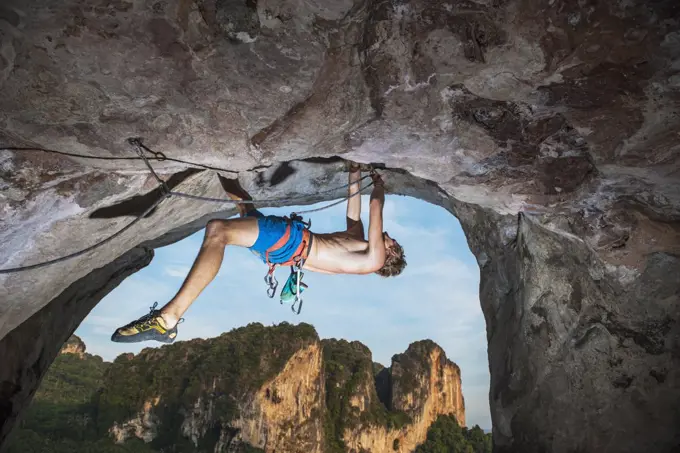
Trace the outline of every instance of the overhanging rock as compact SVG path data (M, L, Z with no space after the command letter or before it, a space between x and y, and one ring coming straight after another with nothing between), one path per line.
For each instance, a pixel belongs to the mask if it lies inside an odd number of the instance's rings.
M492 2L382 1L159 0L155 2L43 0L28 3L8 0L0 8L0 140L6 147L41 147L102 157L132 157L127 138L143 137L148 146L171 157L227 169L222 176L237 179L256 198L303 196L303 203L336 198L318 191L344 183L342 159L385 164L388 189L442 205L460 219L481 269L480 297L487 324L491 378L490 400L497 451L667 451L680 444L679 333L680 186L679 182L680 40L677 2L602 2L586 5L560 1L510 0ZM229 207L172 198L115 241L83 257L41 270L0 277L0 347L3 351L0 414L4 439L57 350L89 310L68 311L64 307L83 296L91 308L111 287L149 258L127 261L139 246L150 247L175 241L202 227L209 217L230 215ZM60 256L100 240L128 223L157 186L138 160L83 160L36 152L0 151L1 268L14 267ZM174 178L180 191L218 197L223 194L215 171L187 171L187 165L167 161L154 163L164 178Z

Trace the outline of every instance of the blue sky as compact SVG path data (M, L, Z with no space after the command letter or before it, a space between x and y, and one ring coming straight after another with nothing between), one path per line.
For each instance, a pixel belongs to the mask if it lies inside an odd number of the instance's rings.
M442 208L408 197L387 195L384 211L384 229L404 247L408 266L398 278L383 278L376 275L360 276L335 276L306 272L304 280L310 287L305 291L303 309L299 316L292 313L289 306L279 305L278 298L268 299L263 279L267 267L247 249L235 247L227 248L224 261L217 277L185 314L185 321L179 328L178 341L199 337L208 338L251 322L260 322L268 326L285 321L293 323L304 322L313 324L322 338L341 338L360 341L371 349L374 361L389 366L392 355L405 351L410 342L430 338L443 347L449 358L461 367L468 426L476 424L487 430L491 427L488 399L489 379L485 325L478 298L479 270L457 219ZM136 352L159 343L121 344L110 342L110 336L115 329L146 313L155 300L162 306L179 288L197 253L204 234L202 230L182 241L156 250L155 258L149 266L130 277L101 301L83 322L76 332L86 343L88 351L110 361L123 352ZM313 232L330 232L344 229L346 204L342 204L310 216ZM286 215L296 208L263 208L262 213ZM362 198L362 220L368 228L368 195ZM287 277L288 269L283 267L276 272L281 286Z

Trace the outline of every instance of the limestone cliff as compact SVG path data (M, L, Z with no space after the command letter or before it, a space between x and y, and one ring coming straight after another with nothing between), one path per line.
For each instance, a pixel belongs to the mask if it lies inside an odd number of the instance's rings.
M150 442L155 438L157 434L156 430L159 423L159 419L153 415L152 410L159 402L160 398L156 398L152 400L145 401L142 408L136 417L125 421L121 423L115 422L109 431L115 442L120 444L131 438L137 438L141 439L145 442Z
M121 399L114 388L134 382L145 382L169 367L178 375L169 381L194 380L197 373L201 375L199 387L180 389L164 386L152 386L156 390L144 389L145 396L158 392L158 396L128 406L137 408L132 417L116 418L110 431L118 443L136 437L159 447L169 447L188 440L197 448L209 448L219 453L235 443L244 443L271 453L331 453L337 451L361 451L376 453L393 451L410 452L425 440L428 428L441 415L454 415L462 426L465 422L465 416L459 367L447 360L443 349L430 341L413 343L405 353L394 357L392 367L382 371L390 373L392 402L379 401L370 351L360 343L332 340L317 341L305 327L296 328L283 326L271 328L252 325L213 340L182 343L156 351L146 351L135 357L121 357L108 374L99 408L105 413L112 401ZM238 343L248 361L259 365L231 371L206 363L215 360L224 363L234 359L234 354L217 358L216 351L225 350L223 342ZM162 437L172 423L179 424L180 436ZM305 340L283 349L276 345L302 335ZM257 336L265 337L255 349L245 342ZM175 362L178 353L185 360L191 360L194 365L186 367ZM179 411L181 420L169 421L170 410ZM278 363L276 369L265 363L271 361ZM263 381L262 374L272 376ZM328 430L329 425L342 428ZM402 446L394 450L395 441ZM240 377L235 379L229 373L235 373ZM209 374L199 370L212 370Z
M194 449L224 452L240 443L271 452L321 452L324 444L322 421L324 395L322 358L319 340L313 328L307 325L293 326L285 324L268 328L256 323L213 339L182 342L156 349L145 349L139 355L119 357L108 370L98 399L99 423L110 428L117 441L124 442L131 437L142 439L158 449L174 448L189 443Z
M152 162L173 188L196 195L224 196L216 174L238 179L254 198L298 197L301 204L338 197L321 190L344 184L344 159L384 165L388 192L415 196L444 207L459 218L481 269L480 300L486 321L491 379L490 401L496 448L499 452L668 451L680 444L680 312L680 147L680 6L676 0L459 0L157 0L3 0L0 13L0 269L31 264L69 254L113 234L164 195L141 161L135 159L126 139L139 136L160 156ZM143 220L101 248L55 266L0 276L0 443L4 441L60 348L91 308L121 280L150 262L153 248L176 241L203 227L209 218L234 214L230 206L170 197ZM58 150L97 158L47 154L35 148Z
M55 365L28 416L27 423L10 451L30 450L35 445L56 442L52 447L56 452L68 444L71 449L84 449L94 441L104 451L118 446L132 451L239 452L292 453L410 452L425 440L427 431L440 415L453 415L462 426L465 418L459 368L447 359L440 347L430 341L413 343L405 353L394 356L392 366L381 371L389 375L388 389L393 401L380 401L370 350L360 343L334 340L319 340L311 326L284 324L272 327L252 324L209 340L194 340L119 356L113 364L105 364L98 356L65 354ZM69 387L80 375L91 375L86 387L76 395L60 395L53 390ZM80 431L63 427L76 419Z
M78 336L74 335L61 347L60 354L76 354L82 358L86 351L86 345Z
M248 402L242 405L238 419L234 421L233 427L239 430L242 440L252 445L262 448L267 452L323 453L324 437L321 414L323 413L324 405L322 353L320 343L314 343L294 353L276 376L263 384Z
M375 424L359 424L344 431L343 438L350 451L367 451L372 453L411 452L426 439L428 429L439 415L454 415L460 426L465 426L465 411L462 391L460 370L457 365L447 359L444 351L430 340L411 344L405 353L394 356L391 368L383 370L383 378L388 374L387 378L391 384L388 390L391 395L388 406L391 411L399 411L408 415L410 421L399 428ZM377 399L375 386L360 386L350 400L350 404L359 409L358 413L359 417L370 408L370 402Z

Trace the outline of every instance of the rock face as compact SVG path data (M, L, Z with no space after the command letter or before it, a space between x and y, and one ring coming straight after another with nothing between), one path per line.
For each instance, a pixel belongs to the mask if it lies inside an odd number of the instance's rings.
M62 347L59 353L62 354L75 354L82 358L86 351L86 346L79 336L73 335L68 340Z
M152 410L154 406L158 404L159 398L144 402L143 406L137 417L125 421L120 424L118 422L114 422L113 426L108 430L115 442L121 444L131 438L137 438L142 440L147 443L152 441L156 436L156 429L159 423L158 418L153 415Z
M0 344L0 354L3 358L4 367L0 367L0 417L3 421L3 427L0 433L5 440L12 425L36 391L45 372L58 354L61 346L67 341L80 322L98 302L124 279L136 271L148 265L153 255L152 250L140 247L136 247L104 267L93 270L88 279L89 283L85 285L75 282L55 298L53 302L43 308L20 326L4 337ZM36 341L26 341L32 337Z
M133 451L193 451L221 453L241 451L330 453L350 451L371 453L410 452L426 439L427 431L440 415L453 415L463 424L465 418L459 368L447 359L442 349L431 341L414 342L404 354L395 356L391 368L382 370L389 375L387 390L394 398L393 406L408 400L408 407L390 410L377 397L370 350L358 342L319 340L311 325L292 326L286 323L271 327L253 324L212 339L181 342L158 349L146 349L137 355L123 354L110 365L97 356L64 354L55 362L10 447L10 451L28 451L39 444L48 450L63 451L65 446L85 451L94 444L99 452L113 448L113 442Z
M538 451L546 445L553 451L566 451L567 444L589 452L606 445L614 451L633 451L628 443L632 439L646 451L671 451L678 442L678 432L659 419L664 416L678 422L677 400L679 387L677 369L680 334L678 322L678 280L669 276L680 270L679 256L663 253L650 253L644 267L633 277L599 258L596 252L580 239L527 216L520 216L518 238L498 250L481 269L485 278L479 295L490 303L483 306L488 321L490 312L495 313L488 324L490 357L504 356L506 361L491 361L491 397L494 428L501 431L494 439L512 439L530 447L528 451ZM583 422L596 424L584 431Z
M457 365L447 359L443 350L430 340L411 344L405 353L394 356L391 368L382 370L377 380L385 382L388 399L387 406L390 410L405 413L411 421L400 428L387 426L361 425L346 428L343 436L345 444L349 451L368 451L374 453L411 452L426 439L428 429L439 415L454 415L460 426L465 426L465 409L462 391L460 370ZM379 398L373 385L359 386L350 399L350 404L359 409L359 418L371 409L371 403Z
M151 148L169 157L223 168L223 176L237 179L255 198L302 197L301 203L337 197L320 191L344 183L342 159L385 164L388 189L442 205L459 218L481 269L481 304L486 317L491 375L490 399L496 449L501 452L578 451L667 451L680 444L680 352L680 278L680 155L677 135L680 130L680 6L674 0L569 2L560 0L437 1L160 0L156 1L8 0L0 8L0 140L6 147L42 147L117 160L90 160L33 152L0 151L1 268L31 264L81 249L120 229L161 195L142 163L136 160L126 140L140 135ZM95 251L51 267L0 276L0 443L62 344L93 305L129 273L149 262L149 248L175 241L203 226L208 218L233 213L226 205L171 198L131 229ZM223 196L215 173L170 160L153 162L176 190L211 196Z
M108 427L119 443L135 437L151 443L154 449L165 450L188 444L202 451L226 452L230 445L242 442L268 452L322 452L324 441L323 425L324 389L323 367L318 336L310 325L291 326L286 324L268 328L258 324L253 324L208 340L192 340L157 349L146 349L136 356L121 356L112 364L104 380L98 401L98 424Z
M283 451L319 453L323 453L324 437L322 422L318 415L323 411L323 392L320 386L323 380L322 354L320 344L316 343L295 352L276 376L263 384L250 403L243 408L238 420L234 423L234 427L239 430L242 439L269 452Z
M412 416L433 420L438 414L454 414L460 426L466 426L460 369L456 364L448 360L444 351L432 341L427 340L411 344L406 352L395 356L392 363L390 381L392 386L390 408L396 410L405 412ZM430 422L424 424L429 427Z

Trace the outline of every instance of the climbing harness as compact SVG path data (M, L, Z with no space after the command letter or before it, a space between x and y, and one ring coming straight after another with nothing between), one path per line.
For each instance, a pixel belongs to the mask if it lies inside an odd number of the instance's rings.
M292 306L293 311L295 311L295 305L299 302L297 313L300 314L300 309L302 305L299 288L302 284L302 268L312 248L313 236L309 229L312 225L312 220L305 222L300 214L293 213L288 217L283 217L288 224L284 233L275 244L268 248L265 252L264 260L268 267L267 273L264 277L264 280L267 285L267 296L273 300L279 283L274 274L277 266L291 266L291 275L286 282L281 292L281 303L290 301L290 295L294 293L296 296ZM296 222L306 227L302 230L302 239L299 246L293 253L291 259L282 263L272 263L269 257L270 253L276 252L287 244L293 227ZM293 274L297 274L297 278L293 281Z
M266 251L265 259L269 267L268 271L264 278L267 285L267 294L270 298L274 297L278 285L278 281L274 275L277 264L272 264L269 260L269 253L278 249L285 245L289 239L292 222L299 222L307 227L303 231L304 236L300 246L293 255L293 259L280 265L290 265L291 272L280 294L280 304L290 303L292 311L299 315L301 311L303 300L301 294L308 286L301 281L304 274L302 271L307 255L311 250L313 236L309 230L311 227L311 219L306 223L300 214L320 211L336 205L345 201L360 193L366 188L374 184L372 181L369 185L339 201L319 208L290 213L290 218L286 218L288 225L284 234L281 239ZM369 177L373 178L377 174L372 167L370 173L356 182L357 183L364 179ZM349 186L356 183L350 183Z
M300 313L302 304L301 292L303 291L301 287L308 288L302 281L303 274L301 271L313 244L313 236L309 229L311 225L311 220L306 222L297 213L292 213L289 217L285 217L288 223L284 234L276 243L266 250L265 255L265 261L268 266L268 271L264 278L267 285L267 294L270 298L274 297L278 285L278 281L274 274L277 266L291 266L291 273L282 290L280 296L280 304L292 302L291 309L298 314ZM296 222L305 226L302 232L303 236L299 246L293 253L291 259L283 263L272 263L269 258L270 253L278 250L282 247L286 245L290 237L292 226ZM296 304L299 309L295 310Z
M157 207L167 198L175 196L211 202L239 204L294 204L298 201L305 201L306 197L296 197L250 200L238 200L215 198L198 196L170 190L165 181L160 178L151 165L150 160L178 162L211 170L238 173L234 171L204 165L167 157L161 152L154 152L144 145L140 138L129 138L128 143L134 147L138 157L104 157L83 155L39 148L0 147L0 150L17 151L39 151L89 159L110 160L143 160L145 164L158 183L163 195L137 217L118 231L90 246L65 256L35 264L5 269L0 269L0 275L13 273L41 268L83 255L109 242L119 236L145 217ZM319 208L300 211L291 214L291 218L301 220L300 214L322 211L359 195L374 184L371 182L360 189L341 200ZM300 309L302 303L300 286L305 285L301 282L302 274L301 269L304 264L304 259L300 259L297 263L284 263L284 265L297 264L297 273L295 295ZM264 279L269 286L268 292L272 299L278 285L272 269ZM317 194L330 193L349 186L357 182L318 192ZM367 175L356 181L359 183L372 175ZM309 243L311 248L312 235L307 231L309 235ZM312 222L304 222L308 229ZM153 157L146 156L145 151L151 153Z

